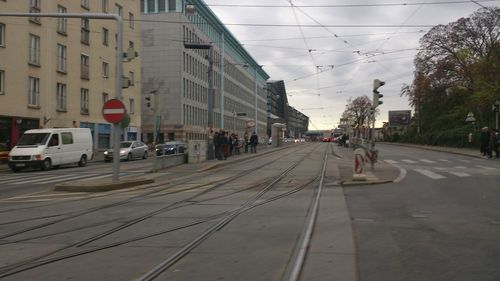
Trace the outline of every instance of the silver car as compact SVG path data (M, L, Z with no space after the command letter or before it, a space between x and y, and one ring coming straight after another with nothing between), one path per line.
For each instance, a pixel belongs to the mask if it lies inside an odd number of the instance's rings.
M148 156L148 146L140 141L121 141L120 144L120 159L125 161L125 159L129 161L133 159L139 158L146 159ZM109 149L104 152L104 160L109 163L113 158L113 149Z

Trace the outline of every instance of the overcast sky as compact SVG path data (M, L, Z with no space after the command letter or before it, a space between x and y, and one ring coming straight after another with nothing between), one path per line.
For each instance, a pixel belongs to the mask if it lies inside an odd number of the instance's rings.
M284 80L290 104L311 118L309 129L331 129L337 126L348 99L366 95L371 99L373 80L379 79L387 83L379 90L384 96L376 126L379 126L388 119L388 110L410 110L407 98L400 96L400 89L405 84L411 84L414 70L413 59L419 47L419 40L433 25L446 24L468 16L481 7L471 1L435 0L240 0L204 0L207 4L252 56L270 76L270 80ZM474 1L485 6L500 6L500 1ZM445 4L431 4L438 2L454 2Z

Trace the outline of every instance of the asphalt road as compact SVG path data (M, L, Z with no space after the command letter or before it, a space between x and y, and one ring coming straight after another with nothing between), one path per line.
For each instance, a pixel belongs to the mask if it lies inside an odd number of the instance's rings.
M399 182L375 186L345 187L345 194L353 224L357 248L359 281L386 281L390 280L421 281L439 281L443 280L466 281L476 280L487 281L500 281L500 164L498 160L479 159L451 154L404 147L378 145L380 159L393 165L405 173Z

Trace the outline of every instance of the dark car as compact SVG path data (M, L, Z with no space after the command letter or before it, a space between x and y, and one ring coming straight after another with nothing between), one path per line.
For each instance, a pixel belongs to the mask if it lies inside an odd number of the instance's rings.
M168 142L163 144L159 144L155 146L155 151L157 156L167 155L180 154L184 153L187 149L187 144L183 142L177 141L171 141L173 142Z

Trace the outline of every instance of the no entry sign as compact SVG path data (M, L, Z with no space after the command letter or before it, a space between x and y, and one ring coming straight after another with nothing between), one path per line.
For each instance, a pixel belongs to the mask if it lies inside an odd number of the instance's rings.
M121 100L116 99L112 99L107 101L104 105L102 110L102 114L105 120L111 123L118 123L122 121L126 113L126 109L125 106Z

